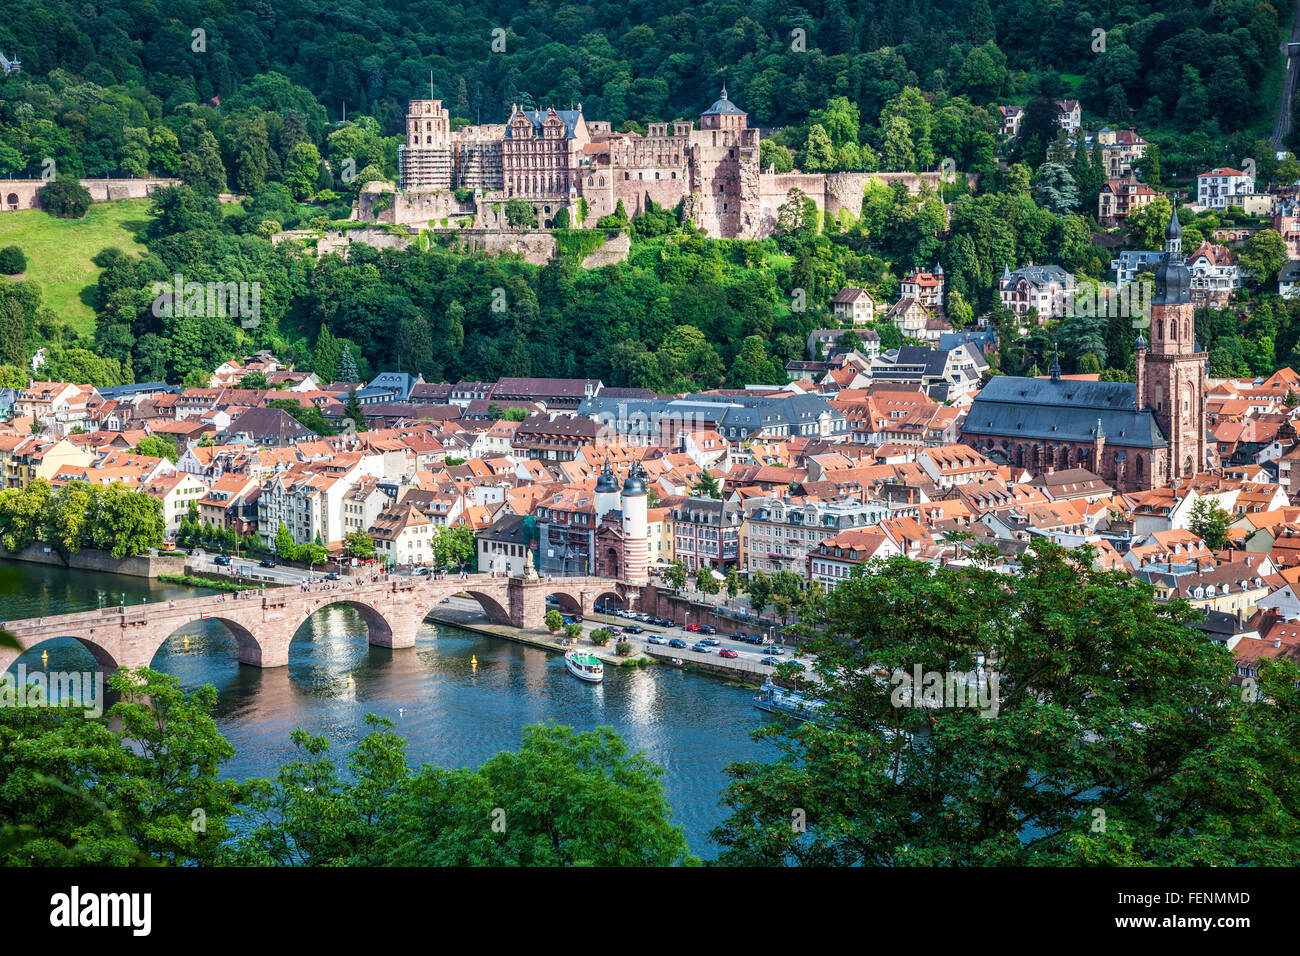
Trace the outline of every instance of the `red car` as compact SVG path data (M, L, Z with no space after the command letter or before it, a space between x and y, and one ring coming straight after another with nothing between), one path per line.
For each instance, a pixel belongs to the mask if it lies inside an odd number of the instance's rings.
M683 629L684 631L693 632L698 632L700 629L700 625L696 623L684 624Z
M739 656L736 650L729 648L723 648L719 650L719 656L722 658L728 658L733 659Z

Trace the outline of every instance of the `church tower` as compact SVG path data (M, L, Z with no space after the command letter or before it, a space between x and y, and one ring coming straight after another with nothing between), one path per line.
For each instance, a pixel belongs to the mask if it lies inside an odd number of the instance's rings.
M1182 231L1175 210L1167 227L1164 259L1156 270L1151 319L1149 351L1139 347L1137 357L1138 407L1151 409L1169 444L1165 456L1154 455L1148 480L1151 487L1165 486L1206 468L1206 432L1205 407L1207 354L1200 351L1196 341L1190 292L1191 278L1181 250Z

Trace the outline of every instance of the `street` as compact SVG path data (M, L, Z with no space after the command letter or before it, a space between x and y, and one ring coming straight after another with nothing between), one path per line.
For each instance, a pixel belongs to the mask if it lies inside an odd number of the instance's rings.
M598 628L606 628L616 633L612 643L622 639L632 644L636 653L643 653L648 645L647 639L652 636L662 636L668 639L679 638L687 642L688 648L707 635L684 631L679 623L676 627L663 627L596 612L585 618L582 623L584 640L589 640L591 633ZM722 643L710 650L715 658L720 648L731 648L738 652L740 658L756 664L763 658L773 654L770 646L761 647L729 639L726 633L722 632L712 636ZM451 616L460 618L467 623L483 617L481 608L476 600L452 596L440 610L455 612ZM796 657L788 647L778 656L782 661L799 660L807 666L811 664L807 657ZM635 623L645 630L639 634L625 634L622 628ZM564 613L563 609L550 607Z
M302 569L278 566L271 568L261 568L256 560L231 556L230 566L218 565L213 561L217 555L195 550L195 554L187 556L187 562L194 570L214 574L233 579L241 577L252 580L280 584L298 584L308 579L310 572ZM320 578L323 572L317 571L311 577Z

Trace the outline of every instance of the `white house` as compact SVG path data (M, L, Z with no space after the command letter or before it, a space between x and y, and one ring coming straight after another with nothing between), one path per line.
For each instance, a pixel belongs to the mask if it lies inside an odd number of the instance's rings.
M1247 194L1255 192L1254 180L1244 172L1230 167L1219 167L1197 175L1197 205L1202 209L1225 209L1228 204L1227 197L1231 195Z

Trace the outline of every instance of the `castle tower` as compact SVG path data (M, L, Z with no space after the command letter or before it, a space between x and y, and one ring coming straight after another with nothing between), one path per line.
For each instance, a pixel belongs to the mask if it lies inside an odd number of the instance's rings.
M619 509L620 503L619 486L607 456L602 471L598 477L595 488L595 497L596 519L598 523L610 512Z
M1196 342L1190 291L1191 277L1182 255L1181 244L1182 232L1175 209L1166 230L1165 255L1155 274L1155 289L1152 305L1150 349L1137 359L1140 364L1138 405L1152 410L1168 442L1168 449L1162 464L1156 455L1148 482L1153 487L1171 484L1178 478L1192 475L1206 468L1206 424L1205 420L1206 356Z
M638 463L629 474L623 485L621 497L624 544L623 568L625 577L629 582L641 584L648 583L648 564L649 552L648 529L648 499L645 481L646 475Z

